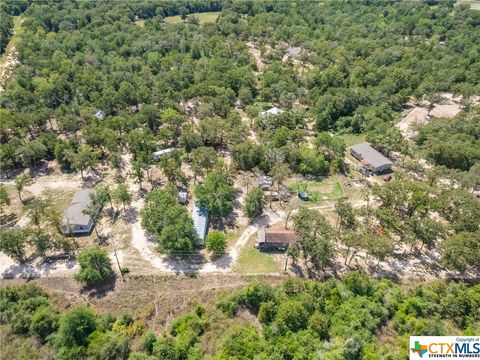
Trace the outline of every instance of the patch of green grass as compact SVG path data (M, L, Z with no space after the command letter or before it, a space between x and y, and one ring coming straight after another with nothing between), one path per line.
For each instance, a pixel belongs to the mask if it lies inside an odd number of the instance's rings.
M74 191L67 191L47 189L48 190L46 190L42 192L42 196L52 202L55 209L62 213L65 211L68 205L72 199L74 194Z
M337 199L343 195L342 187L339 181L336 177L328 177L328 178L321 180L308 181L306 184L306 191L310 197L309 202L316 203L326 200L333 200ZM300 192L305 191L305 183L297 182L289 185L289 189L293 192L297 193Z
M134 24L142 28L145 26L145 20L138 20L134 22Z
M241 235L245 230L246 226L242 226L240 227L234 231L230 232L227 232L225 235L226 242L227 244L227 248L229 248L233 247Z
M0 61L0 66L4 66L7 60L8 56L8 55L12 49L12 48L17 46L21 39L21 32L22 34L21 24L23 17L21 16L14 16L13 19L14 28L13 29L13 34L9 42L6 47L4 52L1 56Z
M249 240L245 246L241 249L238 257L236 262L234 266L234 271L238 273L272 273L281 271L281 265L274 259L274 255L269 253L261 252L254 247L255 243L256 234L249 238Z
M363 134L344 134L338 136L343 139L348 147L349 146L350 146L364 142L365 142L365 135Z
M196 16L199 20L200 24L203 24L211 22L215 22L218 17L220 14L220 12L205 12L203 13L198 13L190 14L186 17L188 18L188 16ZM167 17L164 19L165 23L172 24L176 24L184 22L185 21L181 19L180 15L175 15L177 16L171 16Z

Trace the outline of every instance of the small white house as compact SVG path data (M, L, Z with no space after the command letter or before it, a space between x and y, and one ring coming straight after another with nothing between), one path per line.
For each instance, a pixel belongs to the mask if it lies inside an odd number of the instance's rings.
M163 150L155 151L152 155L154 160L159 160L159 159L172 153L175 149L176 148L168 148Z
M263 117L268 116L275 116L280 114L284 112L283 110L275 106L276 107L271 108L268 110L261 112L260 111L260 115Z
M88 189L84 189L76 192L65 213L62 223L62 232L66 235L72 234L75 235L84 235L90 233L94 225L93 219L88 215L83 212L90 205L90 193L93 191Z

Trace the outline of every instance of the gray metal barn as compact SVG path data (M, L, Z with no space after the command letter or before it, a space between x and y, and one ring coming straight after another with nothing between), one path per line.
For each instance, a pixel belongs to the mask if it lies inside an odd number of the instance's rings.
M361 162L363 168L365 168L368 172L376 174L380 174L384 173L391 172L393 163L387 158L368 144L369 143L362 143L351 146L351 154L357 159Z

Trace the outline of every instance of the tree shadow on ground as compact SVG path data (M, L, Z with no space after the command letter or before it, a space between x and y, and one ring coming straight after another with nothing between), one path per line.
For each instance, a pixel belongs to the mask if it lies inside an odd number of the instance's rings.
M236 230L239 227L236 225L238 217L238 213L236 212L232 212L227 218L213 217L211 217L209 221L212 228L225 232L232 231Z
M9 213L11 214L0 214L0 228L5 228L13 226L18 220L18 216L14 213Z
M128 224L132 224L137 222L139 213L138 213L137 209L133 208L134 207L130 207L124 211L123 218L124 222Z
M80 294L86 295L90 298L102 298L108 295L109 292L114 291L116 285L117 277L118 276L114 275L99 284L91 285L86 285L80 290Z
M52 167L50 167L48 162L44 161L41 162L29 168L29 173L30 177L34 179L38 177L45 176L53 174L54 170Z

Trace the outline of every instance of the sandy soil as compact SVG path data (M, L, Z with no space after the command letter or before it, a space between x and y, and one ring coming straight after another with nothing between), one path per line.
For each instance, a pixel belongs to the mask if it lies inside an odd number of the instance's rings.
M257 68L257 74L262 72L265 70L266 66L261 57L261 53L260 49L252 42L250 41L245 43L250 53L254 58L256 62Z
M402 133L406 139L412 139L416 134L414 129L414 125L427 123L432 118L451 118L457 115L461 110L461 97L455 97L450 93L442 93L441 95L444 99L440 104L435 104L432 110L428 113L428 103L424 101L420 102L417 106L414 102L409 102L408 105L410 108L407 113L396 125ZM475 96L471 98L475 105L476 104L480 104L480 96Z

